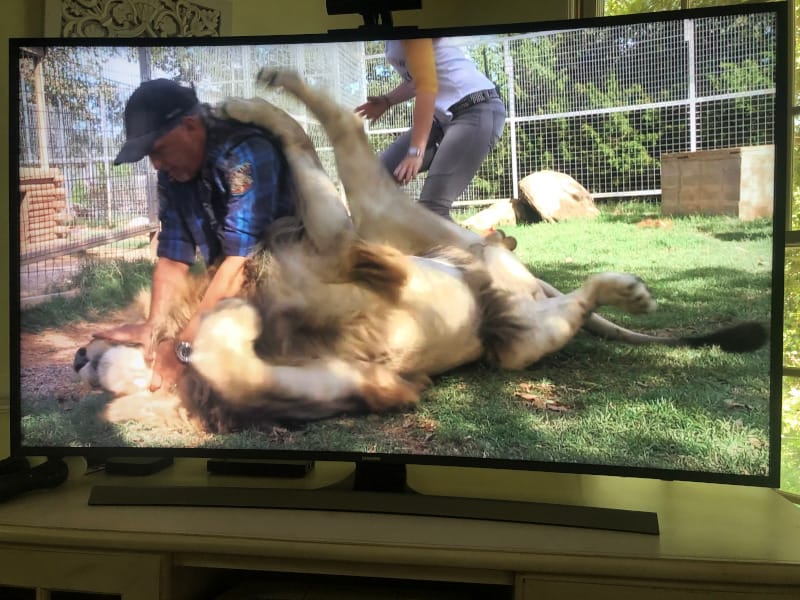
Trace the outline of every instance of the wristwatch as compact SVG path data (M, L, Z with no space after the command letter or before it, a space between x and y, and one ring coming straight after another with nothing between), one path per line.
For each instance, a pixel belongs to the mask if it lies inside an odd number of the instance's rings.
M409 147L407 153L408 156L414 157L418 157L422 155L423 153L421 149L416 147Z
M185 364L189 363L192 349L191 343L187 341L183 341L177 340L174 348L175 354L177 358L181 363Z

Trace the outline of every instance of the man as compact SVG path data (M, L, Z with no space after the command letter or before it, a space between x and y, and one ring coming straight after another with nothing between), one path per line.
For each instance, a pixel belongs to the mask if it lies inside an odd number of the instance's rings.
M245 262L255 250L266 229L275 219L294 214L294 202L287 165L274 140L264 130L211 115L208 106L200 103L193 89L164 78L143 82L129 99L124 112L126 141L115 160L114 165L139 161L147 155L158 172L159 216L161 223L157 249L158 258L153 272L151 305L148 319L143 323L125 325L95 336L123 343L142 344L147 356L154 360L151 390L172 386L180 378L202 313L224 298L236 295L243 282ZM217 267L198 309L174 341L168 340L153 347L153 336L172 296L180 289L198 252L206 263Z

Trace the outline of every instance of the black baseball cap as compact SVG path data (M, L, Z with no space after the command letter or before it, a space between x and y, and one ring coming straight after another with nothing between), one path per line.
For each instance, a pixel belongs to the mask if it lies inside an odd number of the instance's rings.
M126 141L114 161L115 165L139 161L150 152L155 141L180 123L181 119L188 114L198 105L199 101L193 88L187 87L169 79L154 79L142 83L131 95L126 105L124 114Z

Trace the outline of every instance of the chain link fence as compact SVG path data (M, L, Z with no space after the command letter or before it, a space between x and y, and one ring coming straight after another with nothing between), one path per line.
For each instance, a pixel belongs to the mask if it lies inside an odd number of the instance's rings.
M633 198L657 200L660 193L660 158L662 154L774 143L775 27L772 15L765 13L514 35L482 36L456 40L486 75L498 85L509 112L504 135L457 203L456 208L517 196L518 180L543 168L566 172L586 187L596 199ZM113 168L110 163L123 140L122 112L126 99L142 79L163 76L194 82L201 101L213 104L227 96L265 96L286 110L306 127L329 173L336 178L330 143L303 106L286 96L255 88L255 75L262 65L295 69L312 85L328 89L343 106L356 107L367 96L385 93L400 83L397 75L385 62L382 42L332 44L126 48L73 48L26 49L20 64L21 82L19 113L22 295L41 295L93 256L150 256L150 239L158 227L153 173L148 161ZM379 122L366 126L372 145L378 152L411 124L411 103L394 106ZM424 175L408 185L409 194L417 197Z

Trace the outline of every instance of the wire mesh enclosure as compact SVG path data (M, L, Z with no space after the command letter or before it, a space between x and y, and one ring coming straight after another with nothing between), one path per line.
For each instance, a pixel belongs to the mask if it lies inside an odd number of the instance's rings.
M351 106L364 96L363 44L328 45L225 46L129 48L89 47L50 48L44 53L35 48L26 49L20 63L21 83L19 113L20 173L20 285L23 302L70 287L70 280L89 262L111 258L150 258L152 237L159 228L155 172L147 160L113 167L113 161L124 140L123 114L125 101L142 80L161 76L194 83L200 101L213 105L226 97L263 95L292 114L307 130L330 174L336 176L332 152L322 130L313 122L304 106L285 95L256 89L256 73L263 64L297 70L316 85L335 91L338 102Z
M659 198L661 154L774 143L775 25L771 14L752 14L511 35L469 37L457 40L483 73L498 85L508 113L504 134L455 206L462 207L517 196L519 179L545 168L573 176L597 198ZM147 161L115 167L111 163L123 140L122 115L125 101L141 80L165 76L194 84L201 101L213 104L228 96L265 96L294 116L307 129L330 175L336 176L330 144L304 107L286 96L255 88L255 75L262 65L295 69L312 85L326 89L344 106L356 107L368 95L384 94L398 84L400 79L384 59L382 41L361 43L282 45L107 47L26 49L20 63L21 83L19 108L21 275L23 296L36 296L56 285L68 287L68 279L85 260L98 256L150 256L150 239L158 228L155 174ZM410 126L412 104L396 105L376 123L365 125L373 147L379 151ZM416 198L425 176L409 184L408 192Z

